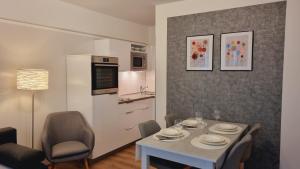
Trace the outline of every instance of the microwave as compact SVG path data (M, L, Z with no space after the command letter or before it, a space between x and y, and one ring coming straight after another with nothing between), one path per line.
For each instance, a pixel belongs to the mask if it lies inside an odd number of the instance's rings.
M131 70L134 71L142 71L147 69L147 54L142 52L131 52Z
M119 67L118 63L118 59L119 58L115 57L114 57L92 56L92 73L91 71L92 77L92 95L113 94L117 93L118 91L118 67Z

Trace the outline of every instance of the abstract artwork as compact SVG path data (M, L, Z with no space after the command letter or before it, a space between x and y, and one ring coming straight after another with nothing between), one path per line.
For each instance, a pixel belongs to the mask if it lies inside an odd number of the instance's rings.
M187 70L212 70L213 50L213 40L214 36L212 35L207 35L205 36L199 36L187 37Z
M250 32L246 32L232 33L222 34L221 41L221 70L252 70L252 59L253 37L253 33L252 31Z

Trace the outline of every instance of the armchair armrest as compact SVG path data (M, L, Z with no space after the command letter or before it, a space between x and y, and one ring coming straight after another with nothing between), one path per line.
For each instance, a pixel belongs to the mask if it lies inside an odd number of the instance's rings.
M42 146L42 148L45 154L47 159L50 160L52 159L52 155L51 157L52 151L52 141L50 137L49 138L49 133L48 128L44 128L41 138Z
M87 126L83 128L83 132L82 141L90 150L90 154L93 151L95 142L95 137L94 133L90 127L88 126Z
M1 128L0 131L0 146L1 144L10 143L17 143L17 133L16 129L9 127L5 127L7 128Z

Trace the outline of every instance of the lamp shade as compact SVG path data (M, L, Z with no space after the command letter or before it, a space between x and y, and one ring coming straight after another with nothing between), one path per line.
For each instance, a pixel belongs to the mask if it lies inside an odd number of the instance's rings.
M47 70L39 69L19 69L21 70L17 70L17 89L28 90L47 90L48 88L48 72Z

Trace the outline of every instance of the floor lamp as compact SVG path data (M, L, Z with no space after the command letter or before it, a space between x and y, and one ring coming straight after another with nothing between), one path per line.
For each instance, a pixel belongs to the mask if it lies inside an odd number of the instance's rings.
M39 69L19 69L21 70L17 70L17 89L24 90L30 90L32 93L32 148L34 148L34 96L36 91L45 90L49 89L48 88L48 72L47 70Z

